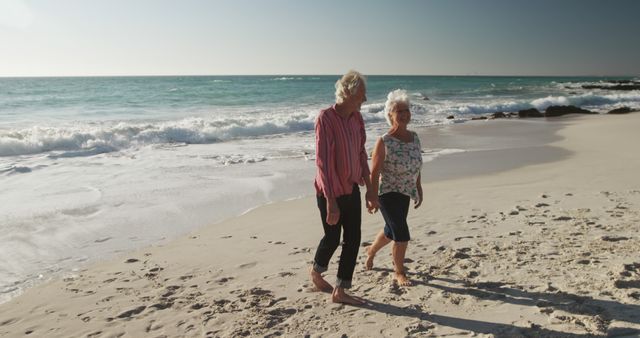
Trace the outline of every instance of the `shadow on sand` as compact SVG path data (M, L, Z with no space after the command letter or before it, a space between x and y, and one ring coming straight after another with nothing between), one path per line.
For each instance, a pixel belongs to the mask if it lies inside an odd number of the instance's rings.
M602 333L596 334L577 334L546 329L538 325L527 327L458 318L428 313L422 310L420 306L401 307L372 301L361 307L394 316L410 317L440 325L477 333L492 334L498 337L601 337L605 335L609 337L635 337L640 336L640 329L618 327L609 329L608 324L613 320L640 324L640 306L607 300L601 300L560 291L546 292L533 292L523 291L520 287L500 282L469 283L445 278L432 277L425 273L414 273L411 280L418 285L423 285L451 293L471 296L485 300L494 300L500 302L542 308L548 308L552 311L559 310L579 315L598 316L606 323ZM418 325L413 333L428 331L431 327L423 325ZM448 286L435 283L430 281L439 281L459 286Z

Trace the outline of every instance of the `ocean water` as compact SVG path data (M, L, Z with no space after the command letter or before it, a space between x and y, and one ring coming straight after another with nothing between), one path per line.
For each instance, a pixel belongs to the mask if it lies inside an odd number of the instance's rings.
M165 241L205 225L213 224L263 204L313 194L314 161L313 124L318 111L333 103L334 84L339 76L177 76L170 77L6 78L0 78L0 302L6 301L28 287L57 275L72 273L87 262L148 245ZM572 104L600 112L623 106L640 109L640 91L584 90L582 84L602 84L603 78L369 76L367 99L361 110L368 130L368 149L387 128L382 112L387 92L399 88L407 89L411 96L412 122L414 126L427 126L465 122L475 116L494 112ZM424 149L425 161L465 149Z

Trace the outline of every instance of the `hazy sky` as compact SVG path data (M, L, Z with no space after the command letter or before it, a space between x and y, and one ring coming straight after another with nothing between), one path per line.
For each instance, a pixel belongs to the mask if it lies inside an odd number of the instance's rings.
M0 0L0 76L154 75L305 74L338 74L354 68L366 74L455 75L640 75L640 1L634 0L535 0L316 0Z

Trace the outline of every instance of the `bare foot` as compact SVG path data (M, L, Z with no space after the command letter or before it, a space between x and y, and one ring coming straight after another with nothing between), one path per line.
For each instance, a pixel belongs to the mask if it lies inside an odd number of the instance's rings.
M412 283L407 277L405 273L395 273L395 279L398 285L401 286L411 286L412 284Z
M375 256L376 255L371 255L370 251L371 247L372 246L368 246L366 249L367 257L365 264L365 269L368 270L372 270L373 266L373 260Z
M335 303L340 303L352 305L363 305L365 304L365 300L359 297L353 296L348 295L344 290L343 288L335 288L332 294L332 301Z
M310 270L310 274L311 280L317 290L324 292L331 292L333 291L333 287L325 280L324 279L320 273L316 271L312 267Z

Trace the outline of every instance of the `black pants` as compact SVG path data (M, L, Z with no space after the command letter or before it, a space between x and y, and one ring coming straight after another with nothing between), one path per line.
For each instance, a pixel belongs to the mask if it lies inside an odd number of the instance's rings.
M314 262L314 270L321 273L326 271L332 256L340 244L340 239L341 231L344 231L344 241L342 251L340 257L336 285L337 287L350 288L355 267L361 238L361 204L360 191L358 185L354 185L352 193L349 195L338 196L337 201L340 212L340 217L337 225L329 225L326 223L327 209L327 199L323 196L317 196L317 204L319 208L325 235L320 242L315 255Z

